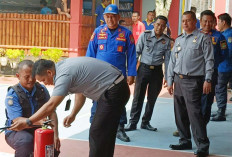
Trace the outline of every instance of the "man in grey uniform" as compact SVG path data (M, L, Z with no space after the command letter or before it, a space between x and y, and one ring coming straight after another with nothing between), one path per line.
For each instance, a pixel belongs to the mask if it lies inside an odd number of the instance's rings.
M168 79L167 77L168 85L168 91L171 96L173 93L173 81L174 83L174 103L175 117L177 128L179 132L180 136L179 144L175 145L170 145L170 148L177 150L192 149L190 126L191 124L192 135L193 133L194 140L197 146L197 150L194 154L198 157L206 157L209 153L209 141L207 136L206 125L201 110L201 99L202 93L207 94L211 91L211 80L213 72L214 66L214 58L213 47L212 42L209 36L203 33L196 29L196 14L190 11L186 11L183 15L182 22L182 26L185 32L176 39L174 47L171 56L168 68Z
M77 58L72 58L66 59L56 64L49 60L40 60L36 61L33 67L33 75L38 81L42 82L46 85L54 85L52 96L47 103L44 104L34 115L29 118L25 118L21 117L16 119L12 125L11 130L18 131L28 127L35 122L43 118L52 113L55 109L62 101L68 93L74 93L76 94L74 107L71 114L64 119L64 126L69 127L84 104L86 97L98 101L98 107L91 125L89 138L90 152L89 157L113 157L117 128L119 124L120 116L129 98L129 88L126 80L121 72L111 64L93 58L85 57L79 57Z
M137 52L136 56L137 60L140 55L141 55L140 65L138 69L137 74L134 93L134 97L132 105L130 117L131 117L130 122L125 129L125 131L129 131L136 130L138 121L139 121L142 109L147 87L148 87L148 91L147 102L145 112L142 121L141 128L146 129L151 131L155 131L158 129L151 126L149 122L151 118L156 100L160 92L162 87L163 76L162 65L164 61L166 70L167 69L170 57L171 44L170 39L167 35L163 34L164 29L165 30L167 22L167 18L164 16L157 16L154 25L154 29L146 31L140 35L136 47L136 52ZM165 78L166 81L166 75Z

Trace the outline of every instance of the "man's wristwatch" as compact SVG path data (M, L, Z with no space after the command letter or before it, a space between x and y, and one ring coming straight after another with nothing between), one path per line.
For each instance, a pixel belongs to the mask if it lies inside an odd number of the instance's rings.
M209 79L204 80L208 83L211 83L211 80Z
M29 127L30 125L31 127L32 123L29 118L25 120L27 121L26 122Z

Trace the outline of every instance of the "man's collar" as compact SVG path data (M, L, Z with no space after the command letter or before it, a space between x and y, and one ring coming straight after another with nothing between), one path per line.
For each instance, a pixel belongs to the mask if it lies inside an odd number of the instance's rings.
M20 86L26 94L29 94L33 96L36 90L36 86L34 84L32 91L30 92L26 89L19 83Z
M185 32L183 34L183 38L184 36L197 35L197 33L198 29L196 27L195 31L194 29L192 33L188 34Z
M107 7L102 3L101 4L103 8L105 8Z

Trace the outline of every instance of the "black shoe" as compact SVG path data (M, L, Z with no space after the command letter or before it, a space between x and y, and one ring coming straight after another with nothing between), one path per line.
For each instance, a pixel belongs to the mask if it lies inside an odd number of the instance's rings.
M194 155L196 155L196 157L206 157L210 154L209 153L208 151L204 152L206 151L200 151L198 150L194 152Z
M157 128L152 127L149 123L147 124L143 124L142 122L141 127L141 129L145 129L151 131L157 131Z
M214 113L212 113L210 117L214 117L218 115L218 113L216 112Z
M126 134L124 129L119 129L117 132L117 133L116 137L122 141L126 142L130 142L130 139Z
M124 130L127 131L132 131L137 129L137 125L132 123L129 123L125 128Z
M185 150L192 149L192 143L180 143L182 144L172 145L172 143L169 147L174 150Z
M216 115L216 116L211 118L211 121L226 121L226 120L225 116Z
M232 101L232 97L228 100L231 101Z

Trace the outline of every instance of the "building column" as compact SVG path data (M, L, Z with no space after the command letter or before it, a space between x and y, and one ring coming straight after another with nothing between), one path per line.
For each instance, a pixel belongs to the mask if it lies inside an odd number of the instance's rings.
M172 2L170 8L169 15L168 17L171 30L171 37L175 39L176 38L178 37L179 20L179 16L176 16L183 13L179 12L179 9L183 7L181 6L180 5L180 0L172 0Z
M71 12L70 29L70 44L69 48L70 52L69 53L69 57L75 57L79 56L78 52L80 45L81 27L80 27L82 19L82 12L83 4L83 0L72 0L71 5Z

